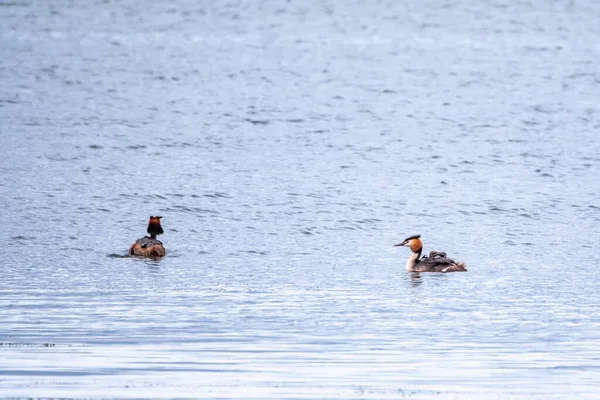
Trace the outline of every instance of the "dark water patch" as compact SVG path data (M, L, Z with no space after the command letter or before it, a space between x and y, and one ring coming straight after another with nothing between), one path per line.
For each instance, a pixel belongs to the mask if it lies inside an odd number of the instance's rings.
M72 370L66 371L56 370L27 370L11 369L9 370L3 370L0 374L7 376L21 376L25 375L33 377L81 377L103 375L113 375L122 372L118 369L112 369L105 371L88 371Z
M366 218L368 219L357 220L356 223L363 224L370 224L382 222L382 220L381 219L373 218Z
M269 254L268 251L254 250L239 250L238 253L252 254L255 255L267 255Z
M550 106L546 105L536 105L532 107L533 111L545 114L552 114L556 113L556 110L552 109Z
M63 251L75 251L80 252L89 251L89 249L88 248L72 247L61 247L60 250Z
M160 145L161 147L170 148L182 148L195 147L196 145L192 143L186 142L173 142L169 143L164 143ZM157 155L162 155L162 153L157 153Z
M209 193L202 195L203 197L214 198L225 198L229 199L233 198L228 194L223 192L216 192L212 193Z
M19 236L14 236L10 238L11 240L26 241L37 240L37 237L33 236L25 236L17 235Z
M540 121L532 119L527 119L521 121L523 125L530 126L528 127L533 127L538 126L542 124Z
M167 207L163 210L166 212L181 212L189 214L212 214L216 215L221 213L219 210L199 208L200 207L192 207L182 206L174 205L176 206Z
M3 104L19 104L19 101L15 99L0 99L0 106L3 106Z
M518 232L509 231L504 234L507 236L513 237L517 237L521 236L522 233Z
M268 120L263 120L246 118L245 121L249 122L255 125L267 125L271 122Z
M57 345L54 343L32 343L12 342L0 342L0 347L13 348L43 348L54 347Z
M597 78L595 77L599 74L595 73L583 72L577 72L579 73L575 73L568 75L567 74L567 79L574 79L572 80L583 78Z
M83 156L73 156L69 157L63 155L55 154L53 155L49 155L45 157L47 159L51 161L64 162L71 162L80 160L84 158Z
M132 257L128 254L123 254L111 253L106 256L109 258L129 258Z

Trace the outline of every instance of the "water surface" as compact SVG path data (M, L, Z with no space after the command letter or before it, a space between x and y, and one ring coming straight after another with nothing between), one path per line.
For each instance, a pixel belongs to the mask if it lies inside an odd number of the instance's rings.
M168 2L0 2L0 189L4 244L0 272L0 397L90 398L453 399L600 399L599 256L594 247L599 229L599 140L600 40L597 2L411 2L221 2L216 5L177 0ZM468 264L469 273L410 275L403 270L409 251L392 245L419 232L427 250L438 249ZM167 258L157 261L125 258L129 245L144 234L148 215L162 215Z

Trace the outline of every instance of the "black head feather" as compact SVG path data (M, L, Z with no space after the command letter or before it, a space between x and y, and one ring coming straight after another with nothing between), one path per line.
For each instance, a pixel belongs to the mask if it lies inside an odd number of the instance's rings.
M404 240L407 241L414 239L418 239L422 236L420 235L416 234L418 235L414 235L409 237Z

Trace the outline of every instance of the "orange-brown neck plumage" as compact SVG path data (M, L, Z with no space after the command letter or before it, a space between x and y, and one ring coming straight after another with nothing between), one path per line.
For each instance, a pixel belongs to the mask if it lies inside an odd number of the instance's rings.
M412 252L417 253L422 251L423 247L423 245L419 238L417 238L410 240L409 245L409 246Z
M157 235L163 234L163 230L160 223L160 219L163 217L157 216L150 216L149 223L147 228L147 232L149 233L152 238L156 238Z

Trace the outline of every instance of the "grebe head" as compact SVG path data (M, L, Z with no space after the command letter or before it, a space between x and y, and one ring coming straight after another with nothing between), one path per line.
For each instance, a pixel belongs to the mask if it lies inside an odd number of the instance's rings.
M157 235L163 234L163 230L160 223L161 216L150 216L148 225L147 230L147 231L153 238Z
M407 238L402 242L394 246L406 246L410 247L411 251L415 253L421 252L423 247L422 243L420 239L420 235L415 235Z

